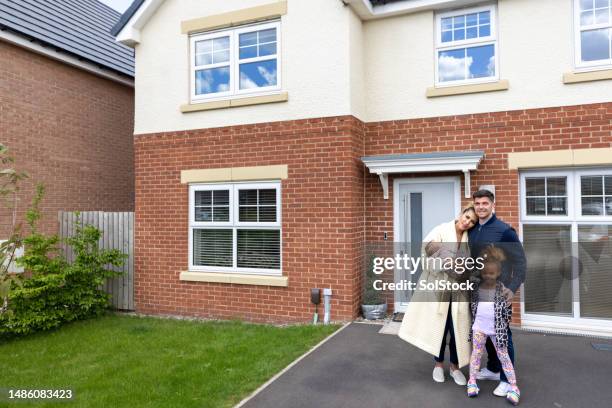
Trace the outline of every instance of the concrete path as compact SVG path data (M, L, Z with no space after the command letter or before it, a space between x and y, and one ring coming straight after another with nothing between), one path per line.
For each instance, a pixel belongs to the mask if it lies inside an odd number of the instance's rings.
M470 400L465 394L465 388L456 385L447 377L446 383L436 383L430 378L433 365L432 357L393 335L379 334L380 325L352 323L265 388L243 406L247 408L335 408L339 407L354 408L413 408L511 407L504 399L492 395L496 382L480 380L481 396ZM596 351L590 343L612 343L612 341L577 337L538 334L514 330L513 334L517 356L517 376L522 393L521 407L552 408L612 408L612 351ZM463 369L467 375L467 367Z

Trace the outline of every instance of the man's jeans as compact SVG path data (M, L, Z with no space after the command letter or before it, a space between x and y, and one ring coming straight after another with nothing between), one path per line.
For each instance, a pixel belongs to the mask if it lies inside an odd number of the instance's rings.
M507 378L504 372L501 367L501 363L498 357L493 343L490 337L488 337L486 343L486 348L488 356L487 368L491 371L496 373L500 373L500 381L508 382ZM514 350L511 330L508 327L508 353L514 366Z

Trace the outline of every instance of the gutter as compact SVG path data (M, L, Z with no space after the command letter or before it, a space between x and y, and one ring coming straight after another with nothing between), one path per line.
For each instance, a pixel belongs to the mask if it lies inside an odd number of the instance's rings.
M435 10L459 8L480 3L486 3L486 1L480 0L412 0L394 1L384 4L380 4L373 6L369 0L343 0L344 4L350 6L362 20L371 20L406 14L410 14L430 10Z

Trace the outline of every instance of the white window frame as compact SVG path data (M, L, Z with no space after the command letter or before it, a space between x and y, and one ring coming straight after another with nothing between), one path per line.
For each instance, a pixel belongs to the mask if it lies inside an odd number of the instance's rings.
M580 226L597 224L602 225L612 225L612 216L582 216L581 199L580 177L584 175L612 175L612 168L606 167L599 168L574 168L563 170L556 169L531 171L532 170L520 171L520 192L519 203L521 216L519 233L522 242L524 225L546 225L569 226L571 230L571 242L578 242L578 230ZM579 276L571 281L572 291L572 310L570 315L557 315L541 313L530 313L525 311L525 290L521 290L521 300L520 304L522 327L554 332L612 336L612 319L581 317L580 302ZM560 175L567 176L568 208L568 216L526 216L525 183L525 177L555 177ZM576 257L575 248L572 248L572 255Z
M585 28L581 27L580 18L581 11L580 10L580 0L574 0L574 39L575 59L574 63L576 69L586 71L601 69L608 69L612 68L612 50L610 50L610 59L582 62L581 36L581 32L604 28L608 28L612 29L612 7L610 10L609 22L606 24L594 24Z
M188 255L189 271L214 272L230 272L244 274L251 274L277 276L282 276L282 257L281 186L281 181L263 181L261 182L211 183L194 183L189 185L189 213L188 242L189 246ZM243 268L237 268L237 229L278 230L280 235L279 243L280 247L279 269ZM193 239L194 229L204 229L232 229L232 245L233 267L226 267L193 265ZM239 208L238 199L240 189L276 189L276 222L239 222L238 212ZM230 222L195 222L195 191L208 190L223 190L229 188L229 204Z
M461 9L436 14L435 19L435 43L434 52L435 64L434 71L436 87L443 87L479 83L486 83L498 81L500 77L498 36L497 31L497 8L495 4L483 6ZM466 79L440 82L439 77L439 54L440 52L486 45L494 44L495 66L495 75L490 77ZM442 43L442 19L445 18L482 12L485 11L490 11L490 36Z
M257 95L267 95L279 93L282 88L282 80L281 75L282 71L281 50L281 25L279 19L271 22L252 24L232 28L191 35L189 39L190 43L189 59L190 71L190 99L193 103L215 100L224 100ZM239 58L239 35L244 33L268 29L271 28L276 28L276 54L275 58L268 56L251 58L241 61ZM274 86L263 87L241 90L239 88L239 68L241 64L260 61L271 60L276 58L277 64L277 84ZM201 66L195 66L195 44L199 41L215 39L229 36L230 46L230 61L226 62ZM213 68L228 65L230 69L229 91L223 92L197 95L195 87L196 83L195 74L197 70Z

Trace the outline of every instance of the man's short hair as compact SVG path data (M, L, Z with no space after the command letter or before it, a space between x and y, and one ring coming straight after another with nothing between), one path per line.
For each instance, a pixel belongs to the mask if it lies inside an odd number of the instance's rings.
M487 197L492 202L494 202L494 194L490 191L486 189L481 189L473 193L472 197L474 200L478 198Z

